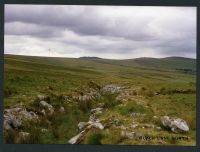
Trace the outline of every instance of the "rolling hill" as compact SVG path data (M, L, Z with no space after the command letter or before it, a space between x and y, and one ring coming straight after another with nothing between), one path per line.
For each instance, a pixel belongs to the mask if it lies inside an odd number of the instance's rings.
M143 144L154 145L158 144L171 145L195 145L196 137L196 59L177 57L159 58L142 58L122 60L117 60L105 59L94 57L68 58L27 56L13 55L4 54L4 108L9 109L20 107L27 110L35 112L41 119L40 123L29 122L20 128L5 132L4 138L6 143L33 143L56 144L65 144L73 137L79 133L77 126L80 122L88 121L91 116L91 109L98 108L101 104L105 105L103 112L97 115L105 127L102 131L90 129L79 143L84 144L93 144L97 143L104 144L134 144L139 145ZM159 117L166 115L175 118L182 118L190 125L190 131L186 134L176 134L162 127ZM147 136L157 137L164 136L169 138L167 141L156 140L142 141L121 137L121 132L124 130L135 132L142 136ZM39 95L43 95L48 96L47 102L54 107L54 114L50 116L42 114L42 109L37 97ZM112 86L126 88L122 94L105 94L97 89L106 87L104 86ZM30 133L31 140L23 141L16 140L20 131ZM97 97L90 99L89 102L80 102L79 100L91 93L97 93ZM186 136L190 139L186 141L181 141L171 138L175 138ZM138 125L135 129L132 125ZM61 106L64 111L60 112Z

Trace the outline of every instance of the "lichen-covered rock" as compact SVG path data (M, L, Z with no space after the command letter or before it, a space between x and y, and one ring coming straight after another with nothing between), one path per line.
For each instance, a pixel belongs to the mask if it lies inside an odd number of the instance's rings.
M175 119L171 119L167 116L164 116L160 118L162 123L164 127L170 128L171 130L172 131L176 133L187 132L189 131L189 127L186 122L187 121L183 121L185 120L179 118Z

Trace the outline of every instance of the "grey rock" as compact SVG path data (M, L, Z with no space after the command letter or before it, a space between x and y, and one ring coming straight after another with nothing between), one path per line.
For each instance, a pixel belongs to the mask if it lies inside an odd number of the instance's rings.
M163 128L160 127L156 127L157 130L161 130Z
M60 107L59 111L60 113L64 113L65 112L65 108L64 107Z
M11 109L5 109L4 114L4 120L3 125L4 123L4 129L8 130L12 128L17 128L21 126L23 121L28 120L38 120L38 117L34 112L30 111L25 110L27 109L18 108L15 108Z
M91 113L100 114L102 113L103 108L94 108L96 109L91 109Z
M104 86L101 90L103 92L116 93L120 93L123 88L123 87L118 86L114 84L112 84Z
M89 101L93 98L91 96L87 95L81 95L83 96L79 96L76 98L80 101Z
M135 139L136 137L136 133L135 132L121 131L121 136L125 138L131 139Z
M83 131L81 132L75 136L71 138L68 142L70 144L74 144L78 143L83 136L85 131Z
M8 130L9 129L13 128L17 128L21 126L22 124L22 120L21 119L16 117L15 115L11 114L7 115L4 115L4 124L3 122L4 126L4 129Z
M41 112L45 117L46 114L45 109L42 109Z
M40 105L43 106L43 107L48 109L49 113L49 115L52 115L54 112L53 106L49 104L45 101L40 101Z
M187 132L189 131L189 127L186 122L187 121L183 121L185 120L179 118L175 119L171 119L167 116L164 116L160 118L163 126L171 129L171 131L176 133Z
M171 121L169 117L168 116L164 116L160 118L161 121L163 126L165 127L169 127L171 125Z
M48 132L48 130L44 128L43 129L42 127L41 132L44 133Z
M95 115L93 114L89 117L89 121L94 122L95 122L99 121Z
M136 128L140 125L136 124L133 124L132 126L131 124L131 128L135 129Z
M79 122L78 126L79 130L83 130L88 124L88 122Z
M44 95L37 95L37 97L40 101L43 100L47 99L48 97Z
M65 101L70 101L70 97L69 96L65 96L63 97Z
M104 128L104 126L99 122L95 122L91 123L91 126L98 129L103 130Z
M137 113L131 113L130 116L133 117L143 117L147 114Z
M144 127L147 128L153 128L156 127L152 124L144 124Z
M30 120L34 119L38 119L38 117L34 112L30 111L28 113L28 111L24 109L25 110L20 111L19 114L23 115L23 118L26 119Z

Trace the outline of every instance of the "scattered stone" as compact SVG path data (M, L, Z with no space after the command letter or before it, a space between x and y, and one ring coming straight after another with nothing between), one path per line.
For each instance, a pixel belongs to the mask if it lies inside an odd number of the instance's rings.
M134 129L138 127L138 124L134 124L130 127Z
M79 130L83 130L87 125L88 127L88 122L79 122L78 126Z
M42 109L41 113L45 116L46 114L45 109Z
M153 116L154 120L155 119L159 118L157 116Z
M171 119L167 116L164 116L160 118L163 126L171 129L171 131L177 133L188 132L189 130L189 128L187 124L184 120L179 118L175 119Z
M161 130L163 128L160 127L156 127L157 130Z
M48 99L48 97L44 95L37 95L37 97L40 101Z
M136 133L135 132L121 131L121 136L125 138L131 139L135 139L136 137Z
M81 95L83 96L78 96L77 100L78 99L80 101L89 101L93 98L91 96L87 95Z
M70 97L68 96L63 96L64 100L69 102L70 101Z
M120 129L125 130L127 130L127 126L126 128L123 124L122 126L121 124Z
M123 88L124 87L120 87L114 84L109 84L111 85L107 85L102 88L101 91L105 93L106 92L113 93L111 94L116 93L120 93Z
M131 113L130 116L133 117L143 117L147 114L137 113Z
M85 131L83 131L81 132L72 138L67 142L70 144L74 144L78 143L83 136Z
M98 120L97 117L93 114L89 117L89 121L94 122L99 122L99 118Z
M60 113L64 113L65 112L65 108L64 107L60 107L59 111Z
M144 124L144 127L147 128L153 128L156 127L152 124Z
M48 132L48 130L44 128L43 129L42 127L41 132L44 133Z
M91 113L97 114L101 114L103 109L104 108L94 108L96 109L91 109Z
M30 111L28 113L28 111L24 109L25 110L20 111L19 114L24 116L22 117L25 119L31 120L34 119L38 119L38 117L34 112Z
M68 142L70 144L75 144L80 142L86 132L87 131L88 131L92 128L94 127L95 128L102 130L104 129L104 127L101 123L97 122L90 122L90 121L86 124L89 124L85 129L75 136L71 138ZM83 127L83 124L86 125L85 122L81 122L81 124L79 123L78 127L81 127L79 126Z
M104 128L104 127L101 123L97 122L95 122L91 124L91 127L94 127L98 129L103 130Z
M45 101L40 101L40 105L48 109L49 113L49 115L52 115L54 112L53 106L49 104Z

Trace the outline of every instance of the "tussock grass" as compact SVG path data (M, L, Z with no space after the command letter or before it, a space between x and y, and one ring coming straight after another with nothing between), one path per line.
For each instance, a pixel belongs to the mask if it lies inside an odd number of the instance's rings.
M94 131L90 131L86 136L84 140L85 145L86 144L101 145L102 144L101 141L103 137L103 136L102 132L97 130L92 130Z

